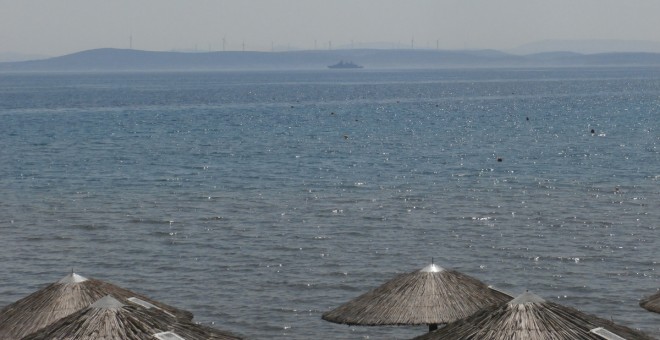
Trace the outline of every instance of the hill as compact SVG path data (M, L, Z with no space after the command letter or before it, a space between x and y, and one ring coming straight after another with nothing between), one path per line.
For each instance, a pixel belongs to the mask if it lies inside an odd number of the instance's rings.
M623 52L637 52L660 53L660 42L636 40L615 40L611 39L607 40L592 39L588 40L547 40L534 42L522 45L507 51L512 54L523 55L560 51L573 52L583 54L594 54Z
M0 63L0 71L7 72L87 72L98 71L102 72L121 71L230 70L271 70L322 69L341 60L351 61L363 65L366 69L480 67L533 67L572 66L639 66L660 65L660 54L652 53L607 53L587 55L567 52L543 53L520 56L492 50L459 51L395 49L390 50L372 49L360 49L321 51L263 52L213 52L197 53L175 52L160 52L107 48L84 51L63 56L39 60Z

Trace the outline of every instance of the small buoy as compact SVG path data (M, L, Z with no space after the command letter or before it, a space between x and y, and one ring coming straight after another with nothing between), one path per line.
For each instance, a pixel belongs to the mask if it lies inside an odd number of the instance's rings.
M595 134L595 130L593 129L592 128L590 132L592 133L590 134Z
M336 112L331 112L331 115L334 115L335 113Z
M497 160L497 162L501 162L504 160L500 157L498 157Z
M526 117L526 120L529 121L529 117Z
M343 134L343 138L345 139L348 139L349 137L349 136L345 134L344 136Z

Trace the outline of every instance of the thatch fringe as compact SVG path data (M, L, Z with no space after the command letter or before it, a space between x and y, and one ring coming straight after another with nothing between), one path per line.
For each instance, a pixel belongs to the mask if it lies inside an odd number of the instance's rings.
M492 306L485 309L468 318L451 323L436 331L419 336L415 340L433 340L437 339L450 340L488 339L493 340L557 340L604 339L590 330L600 327L628 340L639 339L645 340L654 339L643 333L598 317L581 312L573 308L546 301L531 294L526 295L500 306Z
M323 320L342 324L375 326L380 325L402 325L443 324L464 318L487 306L498 305L511 300L510 296L491 289L479 280L454 270L443 269L435 266L439 270L429 270L429 267L410 273L399 275L379 287L368 292L322 315Z
M660 291L659 291L654 294L641 300L640 302L640 306L652 312L659 313L660 313Z
M157 333L172 332L186 340L230 340L241 339L241 337L230 333L199 325L187 320L178 319L158 309L148 309L135 305L124 305L110 296L105 298L38 331L23 338L23 340L50 340L54 339L79 340L115 339L128 340L154 340Z
M7 340L20 339L24 336L44 327L64 317L82 309L106 295L111 294L124 302L128 297L137 297L154 305L178 317L189 320L193 317L192 313L155 301L144 296L118 286L95 279L88 279L72 273L61 280L51 284L40 290L3 308L0 312L0 339Z

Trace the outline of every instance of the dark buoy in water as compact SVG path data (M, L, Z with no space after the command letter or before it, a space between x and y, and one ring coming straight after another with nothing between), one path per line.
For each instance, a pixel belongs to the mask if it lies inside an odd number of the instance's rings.
M498 157L497 160L497 162L501 162L504 160L500 157Z
M349 136L345 134L344 133L343 137L345 140L349 138Z
M334 115L335 113L336 112L331 112L331 115Z
M529 117L526 117L526 120L529 121Z
M593 129L592 128L590 132L592 133L590 134L595 134L595 130Z

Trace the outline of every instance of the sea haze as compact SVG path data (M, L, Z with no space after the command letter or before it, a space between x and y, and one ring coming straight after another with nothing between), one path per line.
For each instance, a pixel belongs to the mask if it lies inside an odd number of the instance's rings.
M321 314L379 285L399 273L414 271L432 262L464 272L498 288L517 294L529 290L543 297L660 336L657 316L638 307L639 299L660 289L657 240L660 202L660 70L656 68L557 68L549 69L488 69L420 71L350 71L75 74L7 74L0 76L0 244L0 307L15 301L71 272L106 280L195 313L196 321L258 339L379 339L410 338L426 331L426 327L351 327L322 321Z

